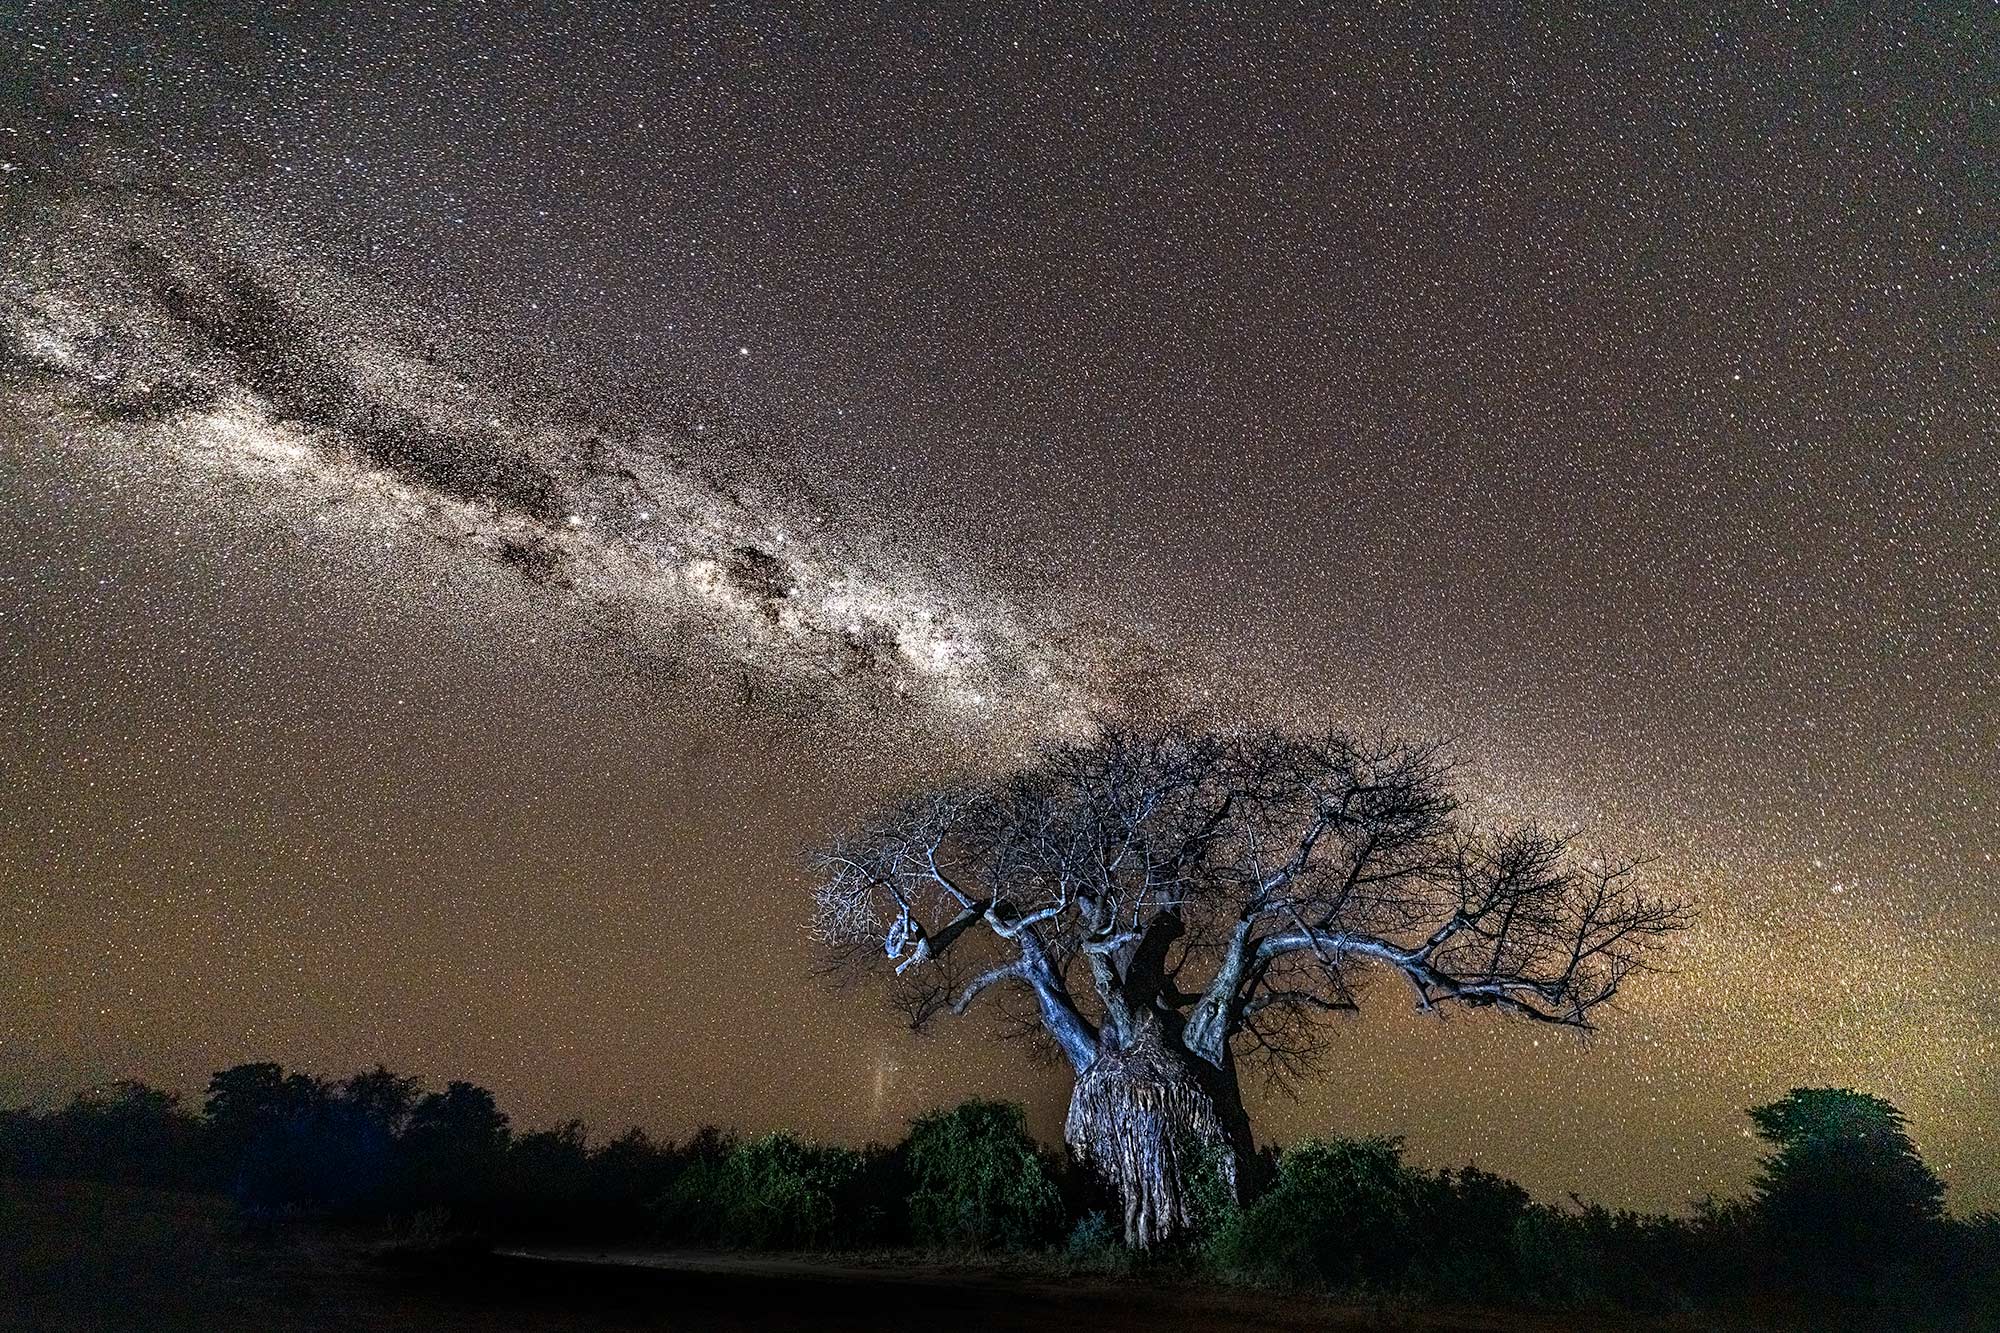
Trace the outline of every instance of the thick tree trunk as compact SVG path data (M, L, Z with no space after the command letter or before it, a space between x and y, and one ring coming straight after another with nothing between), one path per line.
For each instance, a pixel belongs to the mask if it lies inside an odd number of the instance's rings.
M1235 1195L1240 1162L1252 1143L1232 1068L1220 1070L1189 1054L1155 1025L1147 1025L1120 1048L1101 1050L1096 1060L1077 1078L1066 1122L1065 1137L1079 1161L1098 1174L1122 1200L1126 1243L1143 1248L1168 1240L1193 1225L1198 1171L1219 1168L1225 1188Z

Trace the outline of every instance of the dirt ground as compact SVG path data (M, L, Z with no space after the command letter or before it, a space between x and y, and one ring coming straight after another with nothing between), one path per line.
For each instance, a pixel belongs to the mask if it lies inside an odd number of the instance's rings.
M366 1238L306 1227L245 1228L220 1200L70 1183L0 1181L0 1330L414 1330L560 1333L644 1329L691 1333L813 1329L829 1333L1008 1330L1174 1333L1210 1329L1438 1333L1561 1333L1621 1327L1603 1320L1525 1320L1517 1316L1357 1309L1312 1299L1097 1278L1066 1278L898 1260L843 1263L798 1258L620 1251L522 1251L390 1263Z

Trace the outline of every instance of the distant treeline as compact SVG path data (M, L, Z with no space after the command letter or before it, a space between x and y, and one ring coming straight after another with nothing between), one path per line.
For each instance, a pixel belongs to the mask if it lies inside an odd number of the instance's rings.
M904 1247L1031 1254L1068 1268L1113 1272L1162 1263L1234 1281L1440 1301L1690 1311L1750 1308L1807 1322L1866 1311L1877 1322L1906 1318L1955 1327L2000 1327L2000 1216L1948 1217L1942 1184L1917 1153L1893 1105L1846 1089L1800 1089L1749 1114L1769 1150L1747 1198L1704 1202L1690 1218L1537 1203L1515 1183L1473 1167L1433 1172L1405 1163L1397 1140L1312 1139L1248 1164L1245 1202L1214 1188L1200 1235L1166 1257L1126 1252L1112 1199L1029 1135L1019 1106L978 1100L919 1118L901 1143L857 1150L779 1134L744 1140L710 1127L679 1143L657 1143L638 1129L592 1144L580 1122L515 1134L489 1091L461 1081L435 1093L382 1067L335 1082L259 1062L215 1073L198 1114L171 1093L124 1081L51 1112L0 1111L0 1173L228 1193L252 1217L310 1216L445 1245L507 1239L798 1250Z

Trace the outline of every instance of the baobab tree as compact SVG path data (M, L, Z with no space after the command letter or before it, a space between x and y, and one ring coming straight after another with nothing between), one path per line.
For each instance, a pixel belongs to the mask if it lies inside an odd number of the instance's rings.
M1480 1007L1535 1022L1584 1029L1663 937L1687 924L1686 908L1642 891L1634 863L1581 857L1560 837L1532 827L1487 830L1464 818L1439 746L1336 734L1219 734L1175 726L1147 731L1112 729L1087 742L1050 745L1022 770L990 781L923 791L838 840L820 855L813 934L846 965L887 958L896 1001L917 1029L990 996L1017 996L1027 1027L1050 1040L1076 1075L1064 1133L1073 1152L1119 1194L1128 1244L1148 1246L1190 1225L1196 1171L1217 1169L1231 1192L1254 1145L1239 1089L1240 1063L1262 1059L1279 1075L1302 1073L1325 1039L1325 1016L1357 1009L1371 978L1395 978L1421 1011Z

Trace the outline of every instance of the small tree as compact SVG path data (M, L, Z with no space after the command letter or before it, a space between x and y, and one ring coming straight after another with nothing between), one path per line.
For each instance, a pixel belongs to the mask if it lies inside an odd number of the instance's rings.
M1168 727L1146 732L1112 729L1086 743L1050 745L1022 770L990 781L923 791L838 840L820 858L814 931L840 962L862 967L885 954L893 964L896 1003L918 1029L989 994L1026 1000L1011 1016L1052 1043L1076 1074L1064 1135L1079 1159L1119 1193L1128 1243L1145 1246L1190 1226L1197 1179L1219 1148L1229 1188L1254 1149L1238 1086L1238 1055L1262 1059L1281 1077L1310 1068L1327 1014L1355 1010L1371 975L1398 977L1421 1010L1477 1008L1584 1029L1663 936L1687 924L1684 908L1638 890L1634 864L1573 856L1565 839L1534 828L1483 830L1463 819L1438 747L1327 734L1218 734Z
M1796 1278L1855 1296L1887 1270L1917 1257L1937 1239L1943 1219L1944 1184L1924 1161L1908 1135L1901 1111L1883 1098L1842 1088L1799 1088L1776 1101L1748 1111L1759 1135L1775 1149L1762 1159L1754 1187L1755 1212L1776 1252L1786 1260Z
M179 1094L156 1089L138 1080L119 1080L106 1087L76 1096L66 1108L40 1122L40 1132L23 1137L35 1146L15 1168L28 1175L71 1175L149 1185L184 1186L202 1183L207 1164L198 1149L198 1123L181 1107ZM0 1153L0 1170L6 1169L5 1153Z
M329 1087L321 1080L303 1073L286 1074L281 1065L267 1061L241 1064L211 1075L203 1108L203 1118L218 1145L227 1153L244 1150L259 1137L320 1109L329 1097Z
M395 1074L379 1063L374 1069L355 1074L339 1085L339 1099L390 1137L401 1134L412 1111L424 1094L419 1079Z
M508 1117L498 1109L492 1092L466 1081L454 1081L441 1093L428 1094L412 1109L399 1145L406 1187L413 1202L453 1209L472 1209L490 1202L511 1136Z

